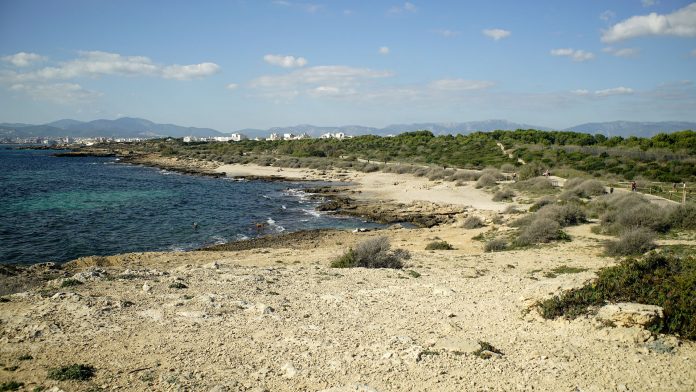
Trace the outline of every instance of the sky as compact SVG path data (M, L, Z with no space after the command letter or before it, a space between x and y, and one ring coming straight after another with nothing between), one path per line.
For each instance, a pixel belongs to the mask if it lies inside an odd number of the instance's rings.
M44 123L65 118L87 121L102 118L139 117L162 123L214 128L227 133L240 129L311 124L323 126L358 125L381 127L394 123L475 121L499 119L560 129L587 122L615 121L696 121L696 2L669 0L427 1L271 0L184 1L172 0L0 0L0 122Z

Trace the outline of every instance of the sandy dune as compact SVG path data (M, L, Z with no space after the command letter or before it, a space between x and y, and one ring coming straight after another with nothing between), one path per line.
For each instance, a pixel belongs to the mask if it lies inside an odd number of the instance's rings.
M269 177L277 177L300 180L314 180L350 182L354 190L360 192L350 197L393 201L401 203L408 203L420 201L461 206L470 206L478 210L501 211L509 204L493 202L491 198L491 194L473 187L473 183L457 187L454 182L438 181L434 182L422 177L418 177L408 174L397 174L377 172L370 173L338 171L334 170L321 171L301 168L277 168L248 164L244 165L222 165L215 170L231 177L246 177L250 176Z

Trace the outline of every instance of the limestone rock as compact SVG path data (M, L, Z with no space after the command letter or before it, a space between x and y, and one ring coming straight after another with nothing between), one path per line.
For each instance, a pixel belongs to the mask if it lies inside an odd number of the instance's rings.
M618 303L604 306L597 312L597 319L613 322L615 325L624 327L639 326L645 326L649 325L657 319L663 317L663 309L658 306L633 303Z
M437 341L434 347L438 349L443 349L447 351L453 352L464 353L472 353L480 349L480 345L478 341L454 336L448 336Z

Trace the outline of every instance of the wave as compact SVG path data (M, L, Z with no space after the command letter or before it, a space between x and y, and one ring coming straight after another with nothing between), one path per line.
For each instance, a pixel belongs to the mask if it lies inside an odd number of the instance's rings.
M270 228L271 228L277 232L281 232L285 231L285 228L282 226L277 224L276 221L269 217L266 221L266 222Z
M300 209L307 215L308 215L319 218L321 215L318 211L311 209Z

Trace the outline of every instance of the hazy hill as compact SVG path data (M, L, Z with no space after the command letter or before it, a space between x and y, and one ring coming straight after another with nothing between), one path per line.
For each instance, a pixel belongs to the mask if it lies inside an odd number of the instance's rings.
M194 136L220 136L225 134L214 129L206 128L187 127L171 124L159 124L145 119L124 117L114 120L101 119L87 122L69 119L64 119L41 125L35 125L19 123L0 123L0 137L60 137L64 136L79 137L154 137L169 136L173 137ZM511 122L506 120L487 120L485 121L455 122L438 122L403 124L395 124L382 128L369 127L357 125L333 126L318 126L307 124L292 126L275 127L267 129L243 129L236 131L252 138L257 137L265 138L272 133L288 133L301 134L306 133L313 137L329 132L343 132L349 135L359 135L372 134L384 136L419 130L429 130L436 134L466 134L477 131L509 130L524 129L551 130L550 127ZM567 128L566 130L594 134L600 133L609 136L632 136L649 137L661 132L668 133L688 129L696 129L696 122L645 122L615 121L609 122L586 123Z
M647 137L651 137L659 133L669 133L684 130L692 130L696 129L696 123L692 122L678 122L674 121L656 122L613 121L609 122L587 123L568 128L565 130L594 134L603 134L607 136L620 136L624 137L628 136Z
M214 129L206 128L186 127L170 124L159 124L145 119L124 117L114 120L107 120L101 119L88 122L82 122L75 120L65 119L42 125L14 124L0 124L0 136L17 137L59 137L63 136L80 137L143 137L166 136L178 137L189 136L220 136L224 134Z

